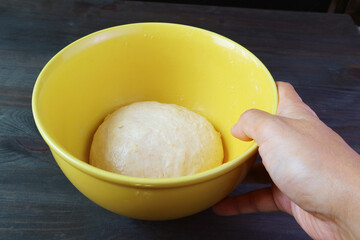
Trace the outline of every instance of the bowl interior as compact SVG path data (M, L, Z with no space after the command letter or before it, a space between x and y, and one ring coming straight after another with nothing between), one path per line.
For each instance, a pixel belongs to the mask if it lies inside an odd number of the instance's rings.
M245 49L234 42L216 34L195 28L181 25L154 23L124 25L108 29L92 34L73 43L56 55L46 66L38 78L36 99L37 117L44 133L48 135L54 143L81 161L88 162L89 150L93 134L106 115L121 106L136 101L152 100L161 102L178 104L203 115L221 132L225 151L225 161L230 161L251 147L255 143L240 141L231 136L230 129L244 111L251 108L256 108L275 113L277 98L274 83L271 76L261 62Z

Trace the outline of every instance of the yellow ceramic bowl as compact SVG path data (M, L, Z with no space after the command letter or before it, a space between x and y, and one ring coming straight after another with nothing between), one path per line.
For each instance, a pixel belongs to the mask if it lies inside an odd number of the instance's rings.
M188 26L163 23L137 23L106 29L89 35L74 42L62 50L51 59L41 72L34 87L32 103L34 118L39 131L49 146L56 161L66 176L79 191L99 205L118 214L141 219L157 220L178 218L196 213L211 206L226 196L244 177L256 156L258 146L253 142L242 142L231 136L230 129L243 111L253 108L261 109L272 113L276 112L278 99L276 86L270 74L265 67L254 55L238 44L220 35L204 30ZM148 100L178 104L203 115L221 132L225 151L225 164L214 169L190 176L162 179L152 179L123 176L96 168L88 164L89 148L95 131L106 115L120 106L134 102Z

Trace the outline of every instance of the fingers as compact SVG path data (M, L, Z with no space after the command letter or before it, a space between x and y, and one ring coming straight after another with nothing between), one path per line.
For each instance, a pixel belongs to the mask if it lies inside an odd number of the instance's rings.
M291 202L275 185L271 187L265 188L253 191L240 195L232 197L227 198L223 200L217 204L213 206L213 211L217 214L223 216L228 216L240 214L260 212L267 212L282 211L292 215L292 211Z
M272 193L272 189L270 188L265 188L257 190L240 195L224 199L224 200L214 206L213 205L213 210L216 214L224 216L229 216L239 214L258 212L267 212L278 211L279 209L274 201Z
M237 123L233 127L231 131L233 136L245 141L255 140L259 144L261 144L261 140L268 137L263 130L269 129L269 122L273 126L275 125L270 122L281 122L279 121L274 121L277 117L269 113L260 110L254 109L250 109L242 114ZM279 93L279 103L278 112L282 113L295 104L303 103L301 99L295 91L293 87L289 83L281 82L277 82L278 89Z
M261 143L270 138L274 133L278 133L282 129L284 122L282 117L296 119L309 119L317 116L301 99L291 84L283 82L277 82L279 97L278 117L269 113L255 109L251 109L243 113L236 124L233 127L231 131L233 135L241 140L247 141L254 140L261 146Z
M272 131L276 130L276 125L281 123L278 117L266 112L259 110L255 109L251 109L242 114L237 123L233 126L231 131L232 135L241 140L247 141L254 140L260 145L264 141L268 138L271 137Z

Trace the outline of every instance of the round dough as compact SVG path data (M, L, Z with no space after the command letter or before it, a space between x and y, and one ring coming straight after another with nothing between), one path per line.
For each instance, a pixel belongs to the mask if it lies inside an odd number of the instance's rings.
M184 176L201 172L221 165L223 161L223 149L220 135L208 121L202 116L183 107L172 104L166 104L155 102L137 102L119 109L107 116L96 132L92 144L90 154L90 164L102 169L121 174L130 176L150 178L164 178Z

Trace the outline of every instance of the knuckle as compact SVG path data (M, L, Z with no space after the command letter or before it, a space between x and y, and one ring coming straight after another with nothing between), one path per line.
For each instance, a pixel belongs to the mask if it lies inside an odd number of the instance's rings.
M251 121L255 118L259 111L260 110L254 109L250 109L246 111L241 115L241 118L246 121L249 121L247 120Z
M285 89L294 89L293 85L287 82L278 82L278 86L279 86Z
M284 122L282 118L278 117L275 117L271 118L266 118L262 120L261 121L256 129L257 132L258 130L258 134L262 134L261 135L266 137L270 137L278 133L282 128L284 124Z

